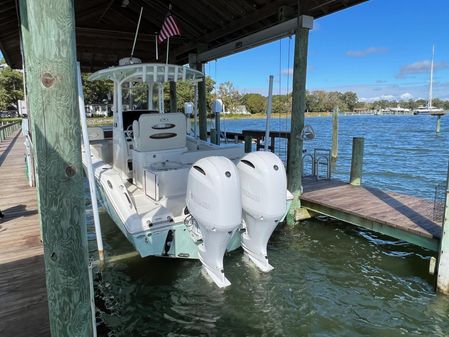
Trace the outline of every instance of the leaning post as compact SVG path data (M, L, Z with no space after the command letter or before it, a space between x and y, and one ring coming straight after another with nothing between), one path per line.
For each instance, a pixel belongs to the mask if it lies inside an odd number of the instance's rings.
M353 137L352 156L351 163L350 180L350 184L356 186L360 186L362 182L363 161L364 149L364 137Z
M19 0L22 36L28 36L23 41L23 45L26 70L29 105L33 115L33 140L36 156L38 206L42 228L49 312L49 319L51 335L64 337L92 336L93 332L88 267L87 234L86 230L80 132L80 121L77 98L75 26L74 11L74 0Z
M302 183L302 159L303 141L300 136L304 126L305 101L306 87L307 59L309 30L313 28L313 17L302 15L298 17L298 24L295 35L295 42L293 76L292 108L291 121L291 131L289 141L287 164L288 189L294 196L292 203L287 216L287 224L295 224L295 211L301 207L299 198L301 193Z
M449 164L448 169L446 184L446 190L445 205L443 222L442 235L440 242L439 251L437 281L437 291L444 294L449 295L449 184Z

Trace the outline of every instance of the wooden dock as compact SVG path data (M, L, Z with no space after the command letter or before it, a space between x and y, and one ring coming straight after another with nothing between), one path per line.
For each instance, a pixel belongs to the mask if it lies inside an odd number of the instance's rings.
M0 143L0 208L5 216L0 222L0 336L6 337L33 336L50 336L48 316L47 294L45 284L45 272L43 254L43 247L40 241L40 235L36 196L36 189L28 186L25 170L24 153L24 138L19 130L6 140Z
M303 183L304 192L301 196L301 205L308 210L318 214L329 216L336 219L372 230L437 252L442 232L442 225L433 220L433 202L415 197L363 186L353 186L338 180L325 180L305 179Z

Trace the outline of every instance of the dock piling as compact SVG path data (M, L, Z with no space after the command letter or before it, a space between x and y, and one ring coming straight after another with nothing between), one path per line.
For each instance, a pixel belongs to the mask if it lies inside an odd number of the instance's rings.
M211 128L210 131L210 142L214 144L217 144L217 135L216 130L215 128Z
M363 162L364 148L364 137L353 137L352 156L351 163L350 180L350 184L357 186L361 185L362 181Z
M33 141L37 175L38 205L43 238L50 328L51 335L60 337L93 336L93 331L90 298L86 222L81 153L80 118L78 107L76 68L76 54L74 4L73 0L19 0L20 20L23 40L23 50L30 114L32 123Z
M199 129L199 138L202 140L207 141L207 112L206 89L206 82L205 84L206 79L204 77L203 81L198 82L198 95ZM205 71L204 64L200 63L196 65L198 70L204 72Z
M338 155L338 119L339 109L337 106L337 108L333 110L332 117L332 143L331 160L333 164L336 162Z
M448 166L446 188L445 205L443 223L442 232L442 236L440 241L438 261L437 291L447 295L449 294L449 230L449 184L449 164Z
M169 82L169 87L170 105L170 112L175 112L177 111L177 107L176 90L177 92L176 86L176 82L172 81Z
M437 116L436 129L436 133L440 133L441 123L441 116L440 114L438 115Z
M244 145L245 153L248 153L252 151L252 137L248 135L245 135L244 138Z
M293 74L292 106L291 123L291 131L289 141L287 164L288 188L294 197L287 216L287 223L291 225L295 224L295 210L301 207L300 198L302 183L302 160L303 140L300 135L304 127L307 65L309 31L313 26L313 18L302 15L298 19L298 26L296 27L295 40Z

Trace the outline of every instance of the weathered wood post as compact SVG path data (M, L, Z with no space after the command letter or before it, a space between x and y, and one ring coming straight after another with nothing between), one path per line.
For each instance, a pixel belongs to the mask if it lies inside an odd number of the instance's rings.
M339 109L337 106L337 108L333 110L332 117L332 143L331 160L334 165L337 160L338 154L338 119Z
M295 224L295 211L301 206L299 198L301 193L302 183L302 172L303 168L302 159L303 141L300 136L304 126L305 101L306 87L307 59L309 31L313 26L313 17L301 15L298 19L298 25L295 35L295 42L293 76L292 108L291 121L291 131L289 141L287 164L288 189L294 196L294 198L287 216L287 224Z
M201 140L207 141L207 106L206 83L206 79L204 76L204 80L198 83L198 112L199 122L198 120L199 128L199 136ZM200 71L204 74L205 70L204 64L197 62L197 54L191 53L188 55L189 63L189 67L196 69Z
M245 153L249 153L252 152L252 137L248 135L244 135L244 149Z
M170 105L170 112L176 112L177 110L176 84L176 82L172 81L170 81L169 83L169 87Z
M449 184L449 164L448 167L446 186L446 190L445 205L443 222L442 235L440 242L438 262L437 285L437 291L447 295L449 295Z
M363 162L364 148L364 137L353 137L352 156L351 163L350 180L350 184L357 186L361 185L362 181Z
M82 163L81 158L80 123L77 99L74 0L19 0L24 53L27 78L27 88L30 110L33 115L33 136L36 158L38 205L42 227L51 336L93 336L91 313L88 269L87 236L85 218Z
M204 76L204 80L198 83L198 95L199 117L199 135L201 140L207 140L207 117L206 84L206 79ZM197 70L198 70L204 73L204 64L198 62L197 66Z

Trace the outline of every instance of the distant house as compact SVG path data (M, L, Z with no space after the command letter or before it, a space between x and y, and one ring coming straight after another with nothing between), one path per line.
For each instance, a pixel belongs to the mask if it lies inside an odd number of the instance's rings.
M250 113L247 109L245 105L239 105L234 108L234 109L226 111L225 105L224 107L223 105L224 112L223 110L223 114L236 114L243 115L250 114Z

